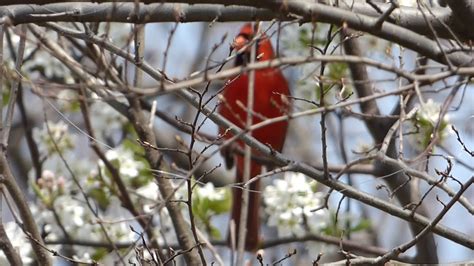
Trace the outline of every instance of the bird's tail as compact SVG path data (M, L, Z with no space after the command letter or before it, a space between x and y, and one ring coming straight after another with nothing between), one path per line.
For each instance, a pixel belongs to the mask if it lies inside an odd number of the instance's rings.
M261 197L260 184L260 180L257 180L246 189L250 189L246 232L245 247L245 251L256 251L259 245L260 235L260 203ZM242 187L237 187L233 189L232 219L235 224L235 238L236 238L234 247L238 247L237 241L239 234L239 228L242 203ZM236 182L241 183L243 180L244 164L244 160L242 156L237 156L236 175ZM250 177L251 178L261 173L261 165L253 161L251 162Z

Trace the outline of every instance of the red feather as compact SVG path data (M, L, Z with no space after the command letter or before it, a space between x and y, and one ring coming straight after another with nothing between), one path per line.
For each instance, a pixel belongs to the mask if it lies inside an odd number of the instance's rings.
M282 73L278 68L268 68L255 71L254 110L254 115L251 123L256 124L267 118L272 118L284 115L288 108L287 103L283 100L284 96L290 94L287 82ZM222 96L222 101L219 107L219 113L234 124L242 128L245 128L247 113L238 103L246 106L248 93L248 74L244 73L230 80L223 92ZM260 214L260 193L250 192L245 249L249 251L254 251L258 248L259 242ZM252 132L252 136L264 144L270 145L274 150L281 151L283 147L286 135L288 124L287 120L282 122L274 123L258 129ZM274 55L273 49L270 41L266 36L262 36L257 46L257 61L263 61L273 59ZM241 205L242 189L233 189L233 197L232 218L236 224L236 229L239 228ZM226 154L223 155L231 158L226 158L226 162L231 162L236 160L236 182L242 182L243 178L244 160L242 155ZM240 49L242 37L248 40L252 39L253 35L253 26L249 23L244 26L235 40L234 45L237 50ZM261 173L262 166L253 160L251 166L251 178ZM260 191L260 180L250 185L250 191ZM232 137L224 128L220 128L219 133L224 134L227 139ZM238 139L237 144L243 148L245 143ZM258 155L257 151L253 150L252 155Z

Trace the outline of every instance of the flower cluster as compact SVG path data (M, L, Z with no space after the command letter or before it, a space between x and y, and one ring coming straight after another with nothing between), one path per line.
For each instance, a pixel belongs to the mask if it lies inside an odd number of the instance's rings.
M123 208L120 201L116 195L115 187L103 162L97 162L99 171L92 167L93 163L85 160L77 160L73 158L77 152L77 147L73 145L76 138L68 129L68 125L61 121L57 123L48 122L49 131L45 124L42 130L34 129L34 135L42 155L45 160L43 164L44 170L37 181L31 173L31 187L38 200L35 204L31 204L32 210L37 223L42 230L46 241L61 241L66 239L85 240L100 243L105 243L109 241L131 243L140 237L130 230L130 226L139 227L131 216L128 210ZM124 144L106 152L107 159L117 168L123 179L128 185L137 185L136 181L147 166L142 160L137 160L134 152L124 147ZM84 261L105 259L108 251L101 249L83 246L74 246L72 250L75 258ZM62 161L56 156L59 152L63 155L73 173L66 170ZM53 249L60 251L65 247L54 244ZM54 168L48 168L51 164ZM85 162L87 167L82 166Z
M319 233L323 228L327 226L329 219L329 212L325 209L315 210L322 206L323 202L323 197L322 193L316 191L316 185L315 181L308 182L305 175L298 173L286 173L283 179L277 179L273 181L273 185L266 186L264 193L265 197L264 202L266 206L265 210L269 217L268 225L273 226L277 226L279 237L292 236L301 236L310 233Z
M203 186L196 186L194 190L193 197L193 214L197 217L199 222L198 225L214 238L216 239L220 239L221 235L218 229L211 224L211 219L216 215L224 213L229 211L231 206L231 199L230 190L225 188L215 188L212 183L208 183Z
M94 94L93 96L94 101L90 107L90 114L92 126L97 136L103 139L111 138L117 133L121 133L121 131L124 127L127 124L128 120L109 105L105 103L104 99ZM120 101L124 100L118 96L109 95Z
M127 221L131 218L128 212L121 205L117 197L110 195L108 199L108 204L106 209L96 209L96 205L91 194L86 200L82 193L77 192L78 187L71 180L61 176L57 177L53 171L45 170L40 178L32 186L35 193L39 200L36 204L31 205L32 211L37 223L42 230L46 241L61 241L67 239L73 239L78 241L85 240L100 243L107 243L109 237L112 241L129 242L135 241L137 237L134 233L130 231L129 223L121 221ZM106 254L100 249L82 246L73 246L73 253L75 258L84 261L90 261L90 259L99 259ZM81 187L86 194L92 191L90 186ZM52 249L60 250L62 245L55 245ZM92 209L87 203L92 204ZM104 228L108 235L105 235Z
M48 207L52 207L56 198L64 194L65 188L65 178L62 176L56 177L55 173L49 170L44 170L40 178L35 182L31 182L32 188L36 195L41 201L44 205Z
M424 149L428 145L432 138L436 129L439 138L442 140L446 137L448 133L449 117L445 114L440 122L441 105L431 99L428 99L427 102L422 105L419 108L412 126L414 127L414 131L418 134L413 134L410 140L415 143L415 147L420 149Z
M438 122L440 114L441 108L440 104L435 102L431 99L428 99L426 103L423 105L421 107L417 113L417 120L421 120L434 126ZM448 118L444 117L444 121Z
M63 153L66 151L74 148L75 139L74 135L68 133L68 125L61 121L54 123L50 121L44 123L42 129L34 128L33 131L33 136L35 140L38 144L39 153L43 156L49 156L55 154L59 152Z
M123 147L122 145L118 147L107 151L105 155L108 161L110 161L118 170L121 176L126 180L131 180L138 177L141 172L144 171L146 166L145 163L137 159L132 151ZM106 174L105 172L106 168L103 162L99 160L99 166L103 173L101 174Z
M59 81L68 84L74 84L74 79L70 71L66 66L53 56L51 56L45 49L38 49L38 45L30 35L29 31L27 34L24 54L25 61L23 62L22 69L27 71L27 73L39 73L41 76L50 80ZM12 28L8 29L15 34L7 35L7 38L4 38L4 47L8 47L10 43L15 49L19 46L20 38L23 34L19 32L19 28ZM15 59L14 61L10 53L4 53L8 60L4 60L7 75L15 75L14 66ZM57 43L62 43L62 36L51 30L45 30L44 37Z

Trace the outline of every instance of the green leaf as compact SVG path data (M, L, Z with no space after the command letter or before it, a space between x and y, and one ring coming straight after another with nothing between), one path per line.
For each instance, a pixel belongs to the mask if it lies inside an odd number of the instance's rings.
M42 193L41 189L35 181L31 182L31 186L35 194L46 207L50 209L52 201L51 203L50 197L47 196Z
M107 208L110 203L108 192L107 194L104 189L100 188L94 188L90 190L89 191L88 193L90 197L96 200L99 205L100 208L104 210L105 209Z
M206 204L204 199L200 198L195 192L193 199L193 203L192 207L193 209L193 213L201 222L205 223L207 219L206 218L208 217Z
M209 232L212 238L215 239L221 239L222 237L220 231L214 226L210 225L209 228Z
M335 81L338 81L347 76L348 70L348 65L345 63L332 63L330 64L329 65L329 70L328 74L329 78Z
M311 32L306 28L301 28L299 32L299 37L298 41L304 46L308 46L311 45Z
M318 183L315 181L311 181L309 184L312 192L317 192L318 190Z
M10 98L10 90L4 90L4 92L2 96L3 96L3 104L5 107L8 103ZM8 87L7 85L6 87Z
M67 106L65 111L74 112L79 112L80 110L80 105L79 101L73 100L72 102L71 100Z
M98 261L105 257L106 255L110 253L108 249L104 248L97 248L93 250L96 251L92 254L91 258L96 261Z
M369 219L361 219L358 224L351 228L351 232L358 232L369 229L371 227L371 223Z
M232 201L231 197L231 193L230 190L226 189L224 198L221 200L209 200L209 204L208 205L211 210L216 214L219 214L227 212L230 210Z

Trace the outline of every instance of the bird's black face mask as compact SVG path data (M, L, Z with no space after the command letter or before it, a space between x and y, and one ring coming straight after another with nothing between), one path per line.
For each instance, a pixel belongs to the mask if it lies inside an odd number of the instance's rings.
M250 61L250 48L251 50L250 46L249 48L244 51L244 52L237 54L235 61L235 66L240 66L248 64ZM240 36L240 38L244 38L246 40L245 44L240 43L237 45L234 43L231 48L233 50L239 50L245 45L252 39L252 36L251 36L247 34L239 34L236 38L237 41ZM257 46L257 52L259 49L259 42L258 40L256 44Z

